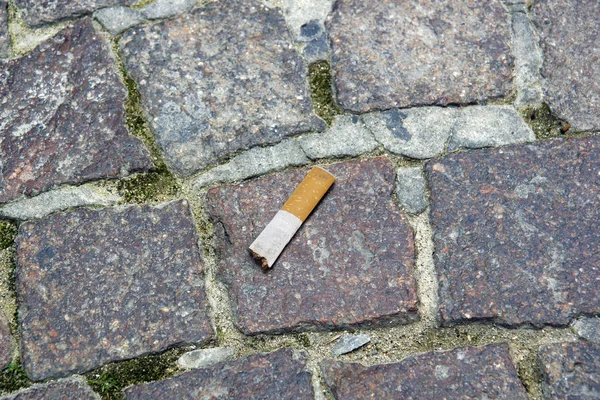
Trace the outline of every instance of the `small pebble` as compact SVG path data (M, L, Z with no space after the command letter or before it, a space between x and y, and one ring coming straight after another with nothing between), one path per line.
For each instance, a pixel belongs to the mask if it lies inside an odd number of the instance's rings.
M353 351L357 349L370 342L370 338L368 335L364 334L355 335L345 334L338 341L334 347L332 351L332 355L336 357Z

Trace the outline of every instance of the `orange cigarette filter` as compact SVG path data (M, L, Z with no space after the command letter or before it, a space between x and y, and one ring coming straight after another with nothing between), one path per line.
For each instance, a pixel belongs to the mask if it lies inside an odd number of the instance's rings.
M314 209L335 181L335 177L325 170L319 167L313 167L274 217L250 246L249 249L255 258L259 260L264 269L271 268L283 250L303 223Z

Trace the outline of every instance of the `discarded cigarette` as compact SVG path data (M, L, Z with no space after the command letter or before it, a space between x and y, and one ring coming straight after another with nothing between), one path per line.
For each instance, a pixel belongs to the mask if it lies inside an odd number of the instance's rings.
M285 247L334 182L335 177L323 169L315 166L308 173L304 179L295 190L274 217L250 246L249 249L253 256L260 261L263 269L271 268Z

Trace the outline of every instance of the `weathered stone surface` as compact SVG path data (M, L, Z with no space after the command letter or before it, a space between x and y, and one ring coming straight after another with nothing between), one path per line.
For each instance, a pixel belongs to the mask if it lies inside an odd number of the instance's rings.
M550 141L534 144L459 153L427 163L426 167L431 195L431 220L434 228L435 261L440 283L439 295L442 320L447 324L472 319L491 319L504 324L541 324L566 325L578 314L600 314L600 299L597 282L600 277L600 230L597 223L600 219L600 176L597 169L600 156L600 136L579 139Z
M216 347L218 348L212 348L196 350L185 353L177 361L178 365L184 368L190 369L205 368L215 364L233 359L234 355L234 348Z
M325 132L306 135L299 139L299 143L306 155L311 159L316 159L330 157L355 156L375 150L379 145L365 126L358 116L337 116L331 128Z
M18 400L63 399L92 400L100 400L100 396L95 393L89 386L83 377L75 376L44 384L35 385L28 388L0 398L2 400Z
M538 354L538 359L543 376L543 391L545 399L595 399L600 398L600 345L579 342L571 343L556 343L541 347Z
M296 353L290 349L284 349L266 355L258 354L250 356L245 359L232 362L221 363L211 367L187 372L170 379L134 386L125 390L125 399L132 400L171 398L176 398L184 400L222 398L235 399L263 399L267 400L292 399L313 399L313 390L311 382L311 373L304 368L305 356L301 353Z
M5 0L0 0L0 58L8 57L10 52L10 38L8 30L8 4Z
M113 35L117 35L124 31L145 21L145 18L140 11L127 7L121 7L104 8L94 13L94 16L100 23L106 29Z
M0 63L0 159L2 163L2 174L0 178L0 203L35 194L63 184L75 184L94 179L124 176L132 172L152 169L152 159L140 140L128 134L124 117L124 105L127 93L120 79L107 41L95 31L91 20L86 19L68 27L21 58Z
M197 3L197 0L157 0L157 1L142 8L141 11L144 16L149 19L156 19L172 17L189 10Z
M600 3L595 0L548 0L535 2L533 9L533 19L539 33L544 57L542 73L545 79L545 99L555 114L569 122L574 130L600 130L600 68L598 68L600 57Z
M428 201L426 195L426 182L423 173L422 167L405 167L397 169L397 181L396 194L401 204L407 212L414 214L418 214L424 211L428 205Z
M485 99L503 96L510 86L512 61L507 14L500 1L455 0L444 2L434 2L419 0L365 1L361 0L338 0L328 24L332 47L332 66L339 101L344 108L357 112L420 105L445 105L455 103L469 103Z
M15 0L16 6L22 10L24 18L28 25L35 27L65 19L78 17L89 14L96 10L106 7L121 5L132 5L139 0L41 0Z
M322 25L332 9L334 0L285 0L284 5L284 13L287 24L297 41L304 41L313 35L306 35L306 26L310 27L314 25Z
M322 362L321 367L324 373L326 382L338 399L398 399L413 398L426 399L449 398L488 398L527 399L526 391L518 378L506 345L491 345L479 348L465 347L442 353L432 352L407 358L397 363L378 365L367 367L357 363L345 363L329 360Z
M17 289L22 337L22 358L26 372L35 381L89 370L108 362L135 357L151 352L157 352L181 343L203 342L212 336L212 328L206 313L207 302L204 294L201 262L193 220L187 201L178 201L155 206L131 206L98 210L81 209L22 224L17 239Z
M0 370L7 366L12 360L13 356L13 341L8 324L3 312L0 310Z
M273 332L309 329L324 329L361 324L383 324L388 321L403 322L413 321L418 318L414 279L412 275L414 247L412 230L391 197L394 186L394 171L391 162L383 157L369 160L333 164L324 167L337 178L332 188L285 249L272 269L264 273L248 252L247 248L275 214L307 172L307 168L270 175L243 184L218 187L210 190L207 197L207 209L215 225L219 258L219 277L230 289L237 325L246 333Z
M584 317L574 322L572 326L576 333L581 337L589 341L600 345L600 317L588 318Z
M306 65L292 47L292 39L278 9L268 9L255 1L225 0L211 3L179 18L128 31L121 41L122 48L127 67L133 77L137 80L145 109L150 116L150 124L165 155L166 162L178 174L187 175L201 170L239 150L258 145L276 142L290 135L324 128L324 123L312 113L306 80Z
M332 350L332 355L336 357L353 351L361 347L370 342L370 338L369 335L363 334L356 335L344 334L338 341Z

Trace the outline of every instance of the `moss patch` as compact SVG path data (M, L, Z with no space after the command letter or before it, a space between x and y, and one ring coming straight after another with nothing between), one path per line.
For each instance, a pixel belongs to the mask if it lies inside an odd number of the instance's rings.
M329 62L325 61L319 61L309 65L309 83L313 108L314 112L320 117L329 125L331 125L335 116L341 114L341 111L335 103L333 96L332 85L332 76Z
M159 202L169 200L178 194L180 189L180 185L174 176L167 171L154 173L142 174L120 180L116 185L119 195L123 196L124 203L136 203L140 204L154 201Z
M533 131L539 141L540 140L551 138L562 137L569 133L570 125L553 115L548 105L544 103L539 107L526 107L520 110L520 112L523 118Z
M0 373L0 394L5 394L16 391L29 386L33 384L28 378L19 359L13 361L9 366Z
M14 244L18 229L16 225L7 221L0 221L0 308L6 317L12 333L16 335L17 329L17 324L16 311L17 313L15 274L15 251Z
M11 222L5 221L0 221L0 250L3 250L13 246L17 233L17 226Z
M530 398L533 399L541 399L542 397L541 389L542 375L537 359L537 353L534 351L530 351L528 355L521 361L516 364L516 370L519 377L526 389Z

